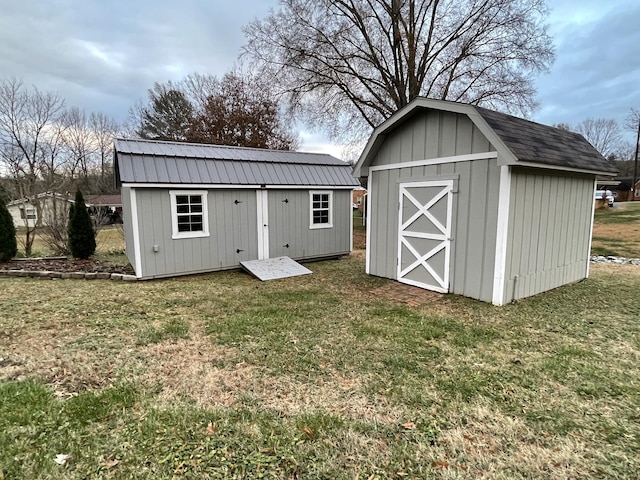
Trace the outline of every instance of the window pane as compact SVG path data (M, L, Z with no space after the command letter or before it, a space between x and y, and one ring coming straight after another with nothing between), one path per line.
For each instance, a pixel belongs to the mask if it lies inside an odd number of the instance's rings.
M191 225L191 231L203 231L203 224L201 223L195 223Z
M177 210L177 213L189 213L189 205L178 205L176 206Z
M318 211L314 211L313 214L313 222L314 224L318 224L329 223L329 212L325 210L320 210Z
M202 224L202 215L191 215L190 219L191 223L198 223Z
M321 208L327 209L329 208L329 204L328 200L323 200L321 203Z
M187 204L189 203L188 198L188 196L184 195L180 195L176 196L176 204L180 205L181 204Z
M188 224L178 224L178 232L189 232L190 230L190 225Z
M203 212L203 207L200 203L199 205L191 205L191 212L194 213L199 213Z
M193 204L195 203L200 204L202 203L201 195L191 195L190 198L190 203Z
M178 224L188 224L189 222L189 216L187 215L178 215L177 220L178 218Z
M319 201L314 201L313 203L313 207L314 209L321 208L321 202Z

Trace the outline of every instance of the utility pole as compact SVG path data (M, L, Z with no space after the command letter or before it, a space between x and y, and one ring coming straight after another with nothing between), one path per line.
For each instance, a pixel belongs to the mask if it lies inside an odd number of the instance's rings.
M638 115L638 120L637 135L635 149L634 172L632 188L632 201L635 201L636 185L638 173L638 156L639 152L638 152L640 141L640 115Z

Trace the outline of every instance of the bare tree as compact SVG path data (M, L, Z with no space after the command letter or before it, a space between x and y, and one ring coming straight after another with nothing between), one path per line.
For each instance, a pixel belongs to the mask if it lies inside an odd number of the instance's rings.
M101 183L104 183L106 170L109 166L110 153L113 147L113 140L119 130L119 126L116 121L110 118L106 115L102 113L94 113L89 116L89 124L93 134L97 152L99 159Z
M310 124L323 128L336 138L353 138L354 134L365 133L418 96L458 101L526 114L536 108L533 74L547 70L554 59L552 42L544 22L548 11L546 0L425 0L280 0L280 9L244 27L247 42L243 52L258 63L289 101L292 109L301 113Z
M69 175L71 180L75 179L77 174L86 182L92 165L91 164L93 156L96 151L96 145L94 135L85 112L76 107L72 107L65 112L63 119L66 127L64 135L64 139L68 152L68 161Z
M577 124L573 130L582 135L606 158L613 154L621 147L622 141L622 133L619 125L615 119L595 118L597 119L589 118Z
M64 108L64 101L59 95L49 92L42 92L35 88L25 88L20 81L13 79L0 82L0 160L12 179L15 191L15 196L29 202L36 213L36 219L30 219L28 214L24 214L24 237L21 242L27 255L31 254L35 232L42 222L43 212L40 194L51 189L51 182L58 178L60 153L60 118Z
M278 104L271 95L269 85L265 84L259 77L250 73L234 71L224 75L218 83L210 82L207 96L201 113L194 117L191 128L187 136L188 141L250 147L286 150L294 150L298 145L298 139L288 123L283 119Z
M640 109L631 108L629 113L625 120L624 128L635 133L636 137L634 148L634 163L633 178L634 200L636 196L635 186L638 181L638 167L640 143Z
M144 138L276 149L295 149L298 145L298 138L292 127L291 118L283 115L283 109L268 81L251 71L236 68L221 77L192 73L179 82L156 83L149 91L149 100L147 104L138 101L130 110L125 134Z

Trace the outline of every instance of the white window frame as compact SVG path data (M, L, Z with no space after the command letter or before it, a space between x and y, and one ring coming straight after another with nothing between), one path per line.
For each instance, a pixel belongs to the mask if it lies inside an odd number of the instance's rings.
M19 208L21 220L36 220L37 218L37 212L35 207L29 206L20 206Z
M207 196L208 192L205 190L171 190L169 191L171 202L172 237L172 238L177 239L194 238L209 237L209 232L208 205ZM177 196L182 196L185 195L201 195L202 200L203 231L178 232L178 227Z
M333 228L333 191L327 190L309 190L309 229L320 229ZM329 219L328 223L321 223L315 224L313 220L313 215L314 211L319 210L326 210L324 209L314 209L313 204L313 195L328 195L329 207Z

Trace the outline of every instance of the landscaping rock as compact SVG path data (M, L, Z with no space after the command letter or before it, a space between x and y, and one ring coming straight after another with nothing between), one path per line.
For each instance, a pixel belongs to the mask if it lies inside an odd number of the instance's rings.
M88 272L84 274L85 279L88 280L95 280L97 277L97 273L90 273Z
M118 281L122 280L122 274L114 273L112 273L110 277L112 279L110 280L114 280Z
M84 279L85 277L85 273L83 272L71 272L70 274L70 278L75 279Z
M636 258L630 258L611 256L605 256L598 255L594 256L591 256L590 260L594 263L600 263L621 264L640 265L640 259Z
M134 275L123 275L122 278L123 281L137 281L137 277Z

